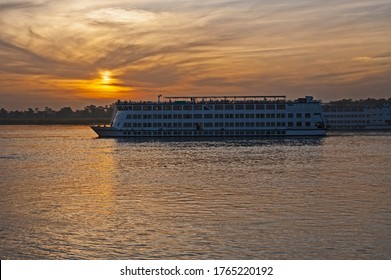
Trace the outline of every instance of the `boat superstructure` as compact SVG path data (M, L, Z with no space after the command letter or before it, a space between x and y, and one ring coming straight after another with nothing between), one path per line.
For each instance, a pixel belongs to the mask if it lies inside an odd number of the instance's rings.
M309 96L292 101L288 101L285 96L206 96L184 97L165 97L159 96L157 101L153 102L142 101L138 102L126 101L119 101L115 103L115 109L109 126L90 126L100 137L179 137L212 136L218 137L225 136L259 136L323 136L327 133L320 103Z

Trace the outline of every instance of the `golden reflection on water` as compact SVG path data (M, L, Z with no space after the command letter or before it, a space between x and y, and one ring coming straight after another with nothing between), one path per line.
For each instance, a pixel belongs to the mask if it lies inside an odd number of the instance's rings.
M1 185L10 191L5 193L4 204L4 212L5 224L17 232L19 225L25 225L22 230L25 238L35 240L34 236L46 236L50 233L50 240L37 247L34 241L26 246L31 248L20 252L24 258L28 258L48 246L61 239L61 246L72 247L69 256L79 257L80 255L74 252L83 241L81 229L87 228L90 237L96 236L100 226L108 223L116 207L116 197L113 189L114 173L113 149L110 143L101 143L84 137L90 133L85 127L76 127L70 132L60 126L46 126L39 128L37 133L37 127L25 127L21 130L15 129L8 137L12 137L13 144L6 147L6 153L12 158L0 162L1 168L5 173L7 178ZM14 229L13 218L19 221ZM69 227L73 230L68 231L60 230Z

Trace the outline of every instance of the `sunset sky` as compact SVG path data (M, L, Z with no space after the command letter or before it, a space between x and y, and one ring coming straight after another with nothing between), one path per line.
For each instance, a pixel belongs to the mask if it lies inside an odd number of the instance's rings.
M117 100L155 100L160 93L167 96L181 95L286 95L291 98L307 95L312 95L325 101L346 98L391 97L391 0L356 1L262 0L214 0L206 1L184 0L73 0L61 1L39 0L0 0L0 106L9 109L22 109L49 106L56 109L65 106L80 108L90 104L102 105L111 103Z

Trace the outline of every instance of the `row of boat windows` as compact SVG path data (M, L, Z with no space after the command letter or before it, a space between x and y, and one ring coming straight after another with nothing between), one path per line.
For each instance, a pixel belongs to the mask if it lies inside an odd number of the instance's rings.
M221 122L189 123L138 123L132 122L134 123L124 123L123 127L126 128L195 128L199 129L206 128L234 128L253 127L286 127L284 126L291 127L311 127L311 122Z
M331 124L330 129L341 129L346 130L353 129L351 130L358 129L366 129L366 126L364 125L332 125Z
M331 113L340 112L363 112L366 110L373 110L386 109L387 111L387 107L389 108L388 106L384 105L386 106L378 105L380 106L370 106L352 107L330 107L326 105L325 104L322 108L324 112L333 112Z
M379 118L383 118L383 114L328 114L324 116L328 118L372 118L370 117L374 118L378 117Z
M286 110L286 104L210 104L206 105L198 104L193 105L125 105L117 106L117 109L121 111L125 110L136 111L168 111L197 110Z
M185 119L244 119L244 118L248 119L252 119L256 118L258 119L269 118L267 119L274 118L294 118L295 115L297 119L298 118L307 118L307 119L311 118L311 113L304 113L306 114L299 113L295 114L291 113L286 114L284 113L279 114L279 113L275 114L273 113L261 114L256 114L127 114L126 119Z
M254 136L265 135L269 136L278 135L285 135L287 131L283 130L252 130L242 131L244 130L237 131L233 130L229 131L220 130L216 131L123 131L123 136Z
M367 124L365 123L369 124L372 122L369 120L330 120L329 123L334 124Z

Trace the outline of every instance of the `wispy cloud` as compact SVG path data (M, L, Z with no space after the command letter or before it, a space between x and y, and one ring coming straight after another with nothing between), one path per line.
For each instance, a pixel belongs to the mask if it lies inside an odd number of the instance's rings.
M91 11L84 16L93 22L102 23L125 24L144 24L157 18L154 13L142 10L132 10L116 7L118 8L105 8Z

